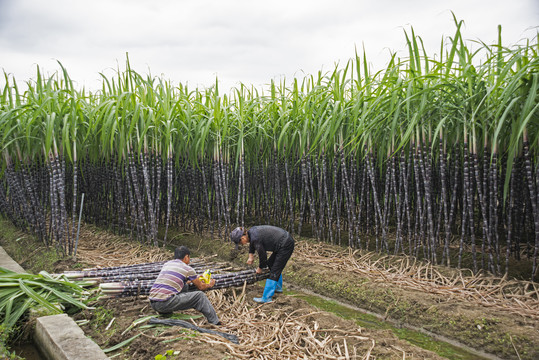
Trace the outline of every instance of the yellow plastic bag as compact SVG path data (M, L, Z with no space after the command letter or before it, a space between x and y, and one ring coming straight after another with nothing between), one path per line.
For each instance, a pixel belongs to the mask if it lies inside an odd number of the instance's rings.
M211 272L208 268L200 277L199 275L199 279L203 282L207 284L209 284L211 280Z

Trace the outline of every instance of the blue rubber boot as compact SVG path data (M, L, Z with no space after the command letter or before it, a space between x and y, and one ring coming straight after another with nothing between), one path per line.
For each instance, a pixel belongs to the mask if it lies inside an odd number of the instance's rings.
M263 294L264 295L260 298L256 298L252 299L256 302L261 303L267 303L272 301L272 298L275 292L277 284L277 281L269 279L267 279L266 282Z
M282 274L281 274L277 282L276 288L275 292L278 293L283 293L283 286L282 288L283 279Z

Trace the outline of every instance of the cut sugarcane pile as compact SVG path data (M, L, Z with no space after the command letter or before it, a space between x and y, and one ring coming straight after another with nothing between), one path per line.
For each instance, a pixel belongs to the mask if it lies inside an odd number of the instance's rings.
M131 296L148 295L150 290L162 267L166 261L160 261L161 262L145 263L132 265L89 269L81 271L69 271L64 273L69 279L76 280L83 280L99 282L99 288L106 297L124 297ZM270 273L256 274L255 269L235 270L226 264L220 263L210 263L194 258L190 265L197 273L197 275L201 275L205 270L210 269L216 282L212 289L219 289L244 285L245 283L249 284L266 279ZM188 284L187 291L193 291L198 289L192 284Z

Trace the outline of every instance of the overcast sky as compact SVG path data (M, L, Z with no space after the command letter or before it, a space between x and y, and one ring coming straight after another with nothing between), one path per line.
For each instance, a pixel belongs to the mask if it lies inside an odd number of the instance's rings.
M502 25L502 37L505 45L512 45L524 39L534 39L539 28L539 0L324 0L271 0L267 1L247 0L90 0L0 0L0 67L21 83L35 77L37 64L48 74L58 71L57 59L62 63L78 86L94 90L98 88L100 71L111 77L118 66L123 70L127 51L133 68L139 73L160 76L175 83L188 83L190 88L211 86L216 76L224 90L241 82L261 88L274 79L299 77L333 69L335 62L343 64L354 56L355 48L366 48L368 60L377 71L388 62L390 51L406 56L404 31L413 26L416 34L422 37L430 56L438 54L442 38L453 36L455 28L451 12L465 22L464 37L471 40L479 39L487 43L496 42L498 24ZM2 75L0 85L5 83Z

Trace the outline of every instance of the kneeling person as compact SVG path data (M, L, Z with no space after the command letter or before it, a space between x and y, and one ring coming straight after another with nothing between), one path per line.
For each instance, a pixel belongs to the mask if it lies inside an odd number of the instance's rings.
M206 284L198 278L194 269L189 266L190 260L190 252L187 247L183 246L175 248L174 259L165 263L150 291L149 298L151 306L153 309L161 314L168 314L178 310L185 310L193 308L204 314L209 323L219 325L220 321L212 305L205 294L201 291L193 291L187 292L187 282L190 281L200 290L206 290L214 286L216 280L212 279L210 283Z

